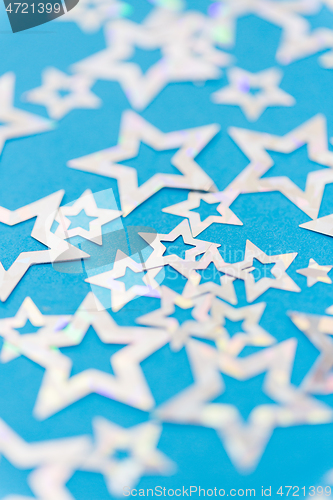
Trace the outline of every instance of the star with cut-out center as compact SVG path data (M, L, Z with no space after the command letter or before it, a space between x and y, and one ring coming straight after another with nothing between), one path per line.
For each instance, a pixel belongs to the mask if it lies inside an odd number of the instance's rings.
M93 421L93 425L95 437L95 445L88 457L81 466L82 470L103 474L110 495L120 496L124 494L124 487L131 489L138 483L142 476L149 475L170 475L174 473L176 468L175 464L156 448L162 431L161 425L155 422L147 422L125 429L101 417L96 417ZM115 455L118 451L124 453L124 458L120 459Z
M115 219L121 216L122 212L117 210L102 209L97 207L93 194L90 189L87 189L73 204L60 207L56 216L55 220L59 225L54 233L63 239L67 239L76 236L80 236L99 245L102 245L102 226ZM95 218L95 220L90 221L88 230L81 227L70 228L71 222L70 217L79 215L82 210L84 211L87 216Z
M52 122L36 115L19 109L14 107L14 99L15 77L14 73L9 72L0 77L0 122L5 123L0 128L0 153L2 151L6 141L15 138L33 135L51 130L54 126Z
M215 124L175 132L163 133L134 112L128 110L123 113L120 126L119 141L118 145L68 162L68 166L75 169L93 173L117 179L121 206L124 217L162 188L167 187L183 189L194 189L206 191L217 191L212 180L194 160L194 159L218 132L219 126ZM141 141L157 151L179 149L170 161L183 175L157 173L139 187L138 182L137 169L116 163L137 157Z
M63 330L70 320L70 315L43 315L30 297L26 297L14 317L0 319L0 336L5 340L1 350L0 359L3 364L20 356L20 343L29 342L29 339L34 339L39 338L41 342L47 342L50 333L55 341L56 337L54 334ZM21 334L19 329L25 326L28 321L35 327L40 327L36 332ZM58 338L61 339L61 333ZM14 343L10 341L13 339Z
M232 127L228 130L230 135L246 156L250 159L250 163L229 185L223 192L232 202L242 193L251 193L279 191L301 210L313 219L317 218L326 184L333 183L333 153L328 148L326 119L323 115L318 114L292 131L283 136L277 136L270 134ZM309 159L326 167L331 167L310 172L307 177L305 190L300 189L289 177L262 177L275 164L267 151L274 151L288 154L307 144L307 148Z
M56 332L48 335L47 339L36 336L32 336L24 341L16 338L11 338L11 342L20 353L46 369L33 412L34 416L40 420L45 419L90 394L95 393L145 411L149 411L154 405L154 400L140 366L141 362L146 358L169 342L169 334L163 329L135 327L119 327L93 294L89 293L68 324L61 332ZM72 363L70 358L60 352L57 348L80 345L91 325L100 339L104 344L127 345L111 356L110 361L114 375L95 369L87 369L71 377Z
M309 396L290 383L297 342L293 339L289 339L274 346L266 348L252 355L240 358L218 351L205 343L192 339L187 342L186 348L195 382L190 386L155 410L154 415L163 421L181 424L200 425L215 429L218 433L229 457L239 472L248 473L255 469L275 428L305 424L312 425L333 422L333 411L329 406ZM211 403L225 391L225 385L220 372L241 381L249 379L259 374L266 372L262 391L276 403L256 406L245 422L235 404Z
M179 18L171 20L169 15L165 17L164 23L152 21L150 15L140 24L124 19L111 22L106 28L106 37L109 47L73 65L74 72L85 74L94 78L114 81L118 81L133 108L142 111L161 91L170 82L189 81L195 82L218 78L220 74L220 66L228 64L231 60L229 54L218 54L217 50L212 61L211 51L205 47L202 53L195 45L195 35L200 28L201 20L193 22L193 16L185 14ZM141 69L137 64L128 61L133 55L135 46L147 50L161 49L162 57L143 74Z
M12 211L0 206L0 222L10 226L13 226L22 222L37 217L30 236L48 248L44 250L21 252L7 271L0 262L0 300L5 301L9 296L27 271L31 265L59 262L64 262L89 257L89 255L60 238L51 232L51 227L64 194L64 190L61 190L25 206Z
M296 272L306 277L307 277L307 286L310 287L314 285L315 283L320 282L328 284L332 284L332 280L328 277L328 273L329 273L333 266L322 266L318 264L312 257L309 261L309 264L307 268L297 270Z
M294 105L296 101L292 96L281 89L279 87L283 74L278 68L272 68L256 73L251 73L240 68L235 67L228 70L228 75L229 85L213 93L211 97L213 102L219 104L238 105L242 110L249 121L254 121L258 119L267 107L286 106L290 106ZM252 89L260 89L254 96L251 92Z
M49 116L55 120L58 120L62 118L74 109L82 108L87 109L94 109L100 107L102 103L101 99L90 90L95 80L84 75L67 75L56 68L50 67L44 70L42 74L42 85L39 87L26 92L23 97L28 102L41 105L46 107ZM66 95L61 96L61 91L66 91Z
M300 292L301 290L295 282L289 276L286 271L297 255L297 253L293 253L276 255L268 255L254 245L251 241L247 240L246 244L244 260L233 264L225 263L222 269L223 272L235 278L244 280L247 301L252 302L270 288L273 288L295 292ZM273 278L263 276L256 280L253 271L253 262L254 258L264 265L269 264L274 264L271 272Z
M156 274L149 270L146 270L142 263L138 263L125 254L121 250L117 250L115 261L113 267L113 269L87 278L85 281L90 284L110 289L111 293L111 306L113 311L117 311L129 302L138 296L160 297L160 293L159 286L155 279ZM142 274L142 284L136 284L127 288L125 282L119 280L119 278L124 277L127 269L131 269L135 273Z
M213 223L240 225L244 225L231 210L229 207L228 200L223 192L203 194L194 192L190 192L187 200L162 209L163 212L188 218L193 236L196 237ZM200 214L194 210L200 207L201 200L211 205L219 203L216 209L220 215L211 215L202 220Z

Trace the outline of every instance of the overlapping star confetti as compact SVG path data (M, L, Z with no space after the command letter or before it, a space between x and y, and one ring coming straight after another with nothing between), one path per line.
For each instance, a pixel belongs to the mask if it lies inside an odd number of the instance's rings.
M227 496L252 488L261 497L263 487L270 488L270 497L282 499L290 485L295 496L307 498L333 498L333 290L333 2L329 0L187 0L81 0L75 8L51 23L17 35L6 31L5 11L0 11L2 53L0 67L0 500L104 500L129 496L158 496L155 487L165 488L168 496L186 496L183 489L216 488Z

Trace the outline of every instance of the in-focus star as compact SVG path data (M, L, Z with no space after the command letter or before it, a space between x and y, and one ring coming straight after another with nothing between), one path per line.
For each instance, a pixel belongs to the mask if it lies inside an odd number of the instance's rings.
M66 239L76 236L80 236L99 245L102 245L102 225L106 224L111 221L121 216L122 212L117 210L102 209L97 207L93 194L90 189L87 189L73 204L60 207L56 216L55 220L59 225L54 233L61 238ZM71 229L71 221L69 217L79 215L82 210L84 211L87 216L95 218L95 220L89 222L89 231L79 226Z
M29 443L24 440L10 427L0 418L0 457L4 456L15 468L31 471L28 476L27 482L34 496L33 498L49 500L58 499L69 500L73 498L66 486L66 484L85 459L89 456L90 450L92 447L91 439L87 436L81 436L59 439L48 440ZM2 499L32 500L32 497L17 495L8 495Z
M329 273L333 266L322 266L317 263L314 259L310 258L308 267L306 268L297 270L296 272L306 277L307 277L307 286L310 287L314 285L315 283L320 282L328 284L332 284L332 280L328 276L328 271Z
M109 47L73 65L72 71L85 74L94 78L114 81L118 81L131 105L134 109L143 110L163 89L170 82L204 82L211 79L219 78L221 72L219 67L206 56L206 50L203 55L193 48L197 27L186 17L175 23L168 18L164 24L151 22L149 17L141 24L126 20L119 20L109 23L106 30L106 37ZM162 57L143 74L140 66L128 60L134 55L135 46L145 50L161 50ZM226 66L230 61L230 56L226 54L220 54L221 63Z
M20 348L17 347L23 342L29 341L31 338L35 339L39 337L42 343L45 338L46 343L49 334L55 334L63 330L70 320L70 315L43 315L30 297L26 297L22 303L14 317L0 319L0 335L4 340L0 355L0 359L2 363L8 362L20 355ZM28 321L34 326L40 328L35 332L20 334L19 329L25 326ZM14 343L10 341L14 338Z
M188 218L193 236L196 237L213 223L237 225L244 225L231 210L229 207L228 200L223 192L205 194L194 192L190 192L187 200L162 209L163 212ZM220 203L216 209L220 215L211 215L202 220L200 214L194 210L200 207L201 199L208 204L215 204Z
M52 119L57 120L62 118L74 109L82 108L85 109L94 109L100 107L102 103L101 99L90 90L95 80L84 75L67 75L56 68L50 67L44 70L42 74L42 85L39 87L26 92L23 97L28 102L41 105L46 107L48 114ZM65 95L60 94L65 91Z
M104 477L110 495L118 497L124 495L124 487L132 489L144 475L170 475L174 473L176 468L175 464L157 448L163 426L155 422L145 422L130 428L123 428L101 417L96 417L93 421L93 425L95 437L95 445L88 457L81 466L81 470L92 472L101 473ZM117 458L117 452L125 456L121 459Z
M130 5L124 2L117 0L79 0L81 1L77 4L63 16L56 18L57 21L66 22L75 22L84 33L92 33L96 32L107 22L113 19L128 15L132 10Z
M89 257L89 255L60 238L51 232L51 227L54 221L59 206L64 195L64 191L61 190L52 194L30 204L12 211L0 206L0 222L10 226L18 224L22 222L37 217L30 236L46 246L46 250L23 252L18 256L8 270L5 270L0 261L0 300L4 302L9 296L27 271L31 265L58 262L64 262Z
M33 135L51 130L54 126L52 122L37 115L18 109L14 107L14 99L15 77L14 73L9 72L0 77L0 122L5 124L0 126L0 153L2 151L6 141L15 138Z
M240 68L234 67L227 71L228 77L229 85L213 93L211 97L213 102L220 104L238 105L242 110L246 117L250 121L256 121L261 115L267 107L286 106L293 106L296 101L292 96L281 89L279 87L283 74L278 68L272 68L256 73L251 73ZM252 94L250 90L256 90L256 95Z
M15 338L11 338L11 342L19 351L23 355L46 369L33 412L34 416L40 420L45 419L90 394L95 393L145 411L151 410L154 406L154 400L140 366L141 362L146 358L169 342L169 336L167 332L159 329L138 327L119 327L93 294L89 293L76 312L67 326L63 330L48 335L47 339L35 336L25 340ZM72 363L70 358L60 352L56 347L65 347L79 345L85 336L91 325L101 341L106 344L126 345L113 355L110 359L114 374L94 369L87 369L71 377Z
M246 241L245 256L243 261L232 264L225 263L222 269L225 273L236 278L244 280L247 301L252 302L270 288L290 291L295 292L300 292L301 290L295 282L289 276L286 271L297 255L297 253L292 253L276 255L267 255L250 241ZM256 281L252 271L254 270L253 265L253 258L264 264L275 264L271 271L274 278L265 276L261 277Z
M309 396L290 383L297 343L296 339L290 339L246 357L235 357L218 351L205 343L192 339L187 342L186 348L195 383L157 408L154 413L160 420L174 423L206 426L215 429L219 434L229 458L240 472L249 473L255 469L275 428L306 424L312 425L330 423L333 419L333 410L327 405ZM211 403L225 391L224 382L220 372L241 381L244 381L266 372L262 391L276 403L256 406L245 422L235 404Z
M80 158L70 160L67 165L72 168L117 179L121 206L124 217L162 188L166 187L210 191L217 191L214 182L194 160L194 159L218 132L219 126L214 124L196 128L167 133L163 133L134 112L128 110L123 113L120 126L119 141L118 145ZM171 158L171 162L183 175L156 173L148 180L139 186L137 172L135 168L116 163L137 157L141 141L157 151L168 150L179 148L178 152Z
M317 219L317 218L313 220L306 223L300 224L299 227L315 232L333 237L333 214L332 214L325 216Z
M293 311L288 313L289 317L298 329L304 333L309 340L320 352L319 356L304 378L301 384L301 388L305 391L314 394L328 395L333 393L333 375L332 371L333 363L333 342L332 338L333 332L333 317L329 316L307 314Z
M160 297L160 292L158 283L154 279L156 274L149 270L146 272L144 265L135 261L120 250L118 250L116 256L113 269L90 277L85 280L87 283L109 289L111 292L111 307L113 311L118 311L129 302L139 296ZM119 278L124 277L127 269L142 275L142 284L137 284L127 287L125 282L119 280Z
M266 133L232 127L229 130L230 135L246 156L250 159L250 163L227 187L224 191L231 204L241 193L251 193L279 191L301 210L313 219L317 218L326 184L333 182L333 153L328 148L326 119L323 115L318 114L292 131L281 137ZM273 160L267 151L274 151L287 154L296 150L307 144L309 159L326 167L331 167L310 172L307 177L305 190L303 191L288 177L262 177L274 164Z

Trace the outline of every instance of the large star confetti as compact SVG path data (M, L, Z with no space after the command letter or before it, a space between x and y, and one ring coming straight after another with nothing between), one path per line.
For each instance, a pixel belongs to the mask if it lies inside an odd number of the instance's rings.
M195 82L218 78L220 74L220 69L206 57L202 57L192 48L191 44L195 30L188 29L186 17L183 23L167 23L163 26L149 22L149 18L141 25L128 20L113 21L108 25L106 35L110 45L107 49L101 51L73 65L73 71L83 73L97 79L114 80L119 82L133 108L142 111L162 90L169 82L190 81ZM141 68L135 63L128 61L133 55L136 46L144 50L153 50L160 49L163 57L149 68L146 73L142 73ZM224 61L225 65L229 63L231 57L224 54Z
M55 68L51 67L45 69L42 74L42 86L31 90L24 94L24 99L28 102L41 105L46 107L49 116L55 120L58 120L62 118L74 109L82 108L87 109L92 109L100 107L102 103L101 99L90 90L95 80L84 75L68 75ZM63 96L61 92L67 92Z
M99 245L102 245L102 226L115 219L121 216L122 212L117 210L102 209L98 208L92 192L88 188L72 205L68 205L60 207L56 216L55 220L59 225L54 233L61 238L66 239L76 236L80 236ZM79 226L71 229L71 221L69 217L79 215L82 210L83 210L87 217L95 217L95 220L89 222L89 231Z
M0 336L5 340L1 350L0 359L3 364L20 356L20 350L16 346L33 338L33 339L40 338L41 342L46 341L50 332L55 333L61 331L68 323L71 317L68 315L43 315L30 297L26 297L14 317L10 318L5 318L0 320ZM28 320L33 327L40 328L35 332L20 334L19 329L25 326ZM14 343L10 341L14 338ZM53 340L56 337L52 335Z
M186 347L194 378L195 383L159 407L155 413L161 420L181 424L202 425L216 429L233 464L242 472L251 472L259 461L275 428L304 424L320 424L332 422L333 412L330 407L310 397L290 383L290 379L295 355L296 345L295 339L290 339L249 356L238 358L217 351L207 344L191 339ZM219 371L238 380L247 380L266 371L263 390L275 403L256 406L245 423L236 405L209 402L224 392L224 383Z
M133 328L119 327L93 294L89 293L74 315L67 327L61 333L62 343L59 339L59 332L54 334L55 340L50 335L47 342L36 337L22 342L11 337L11 341L20 353L46 369L34 409L34 416L38 419L42 420L92 393L96 393L108 398L122 402L136 408L147 411L154 407L154 400L141 369L139 363L170 341L167 332L153 328L149 329L137 327ZM110 361L115 375L100 370L88 369L71 377L72 360L53 347L79 346L91 325L100 339L104 344L128 344L111 357Z
M193 236L195 237L214 223L237 225L244 225L235 214L230 210L227 198L223 192L203 194L195 192L190 192L187 200L162 209L163 212L188 218ZM211 215L202 220L200 214L194 210L200 207L201 200L208 204L215 204L220 203L216 209L220 215Z
M112 270L106 271L88 278L85 281L90 284L110 289L111 293L111 306L113 311L117 311L133 299L139 296L160 297L159 285L155 280L156 273L154 273L150 270L146 271L144 265L135 261L118 249ZM124 277L127 269L129 269L135 273L142 274L142 285L135 285L127 287L125 282L117 280L119 278Z
M93 422L96 443L90 454L81 467L84 470L103 474L110 495L119 496L124 495L124 488L132 489L144 475L172 475L175 471L175 464L156 448L162 431L161 425L153 422L146 422L127 429L119 426L101 417L96 417ZM122 459L117 459L116 452L121 452L127 455Z
M213 181L199 166L194 159L218 132L219 126L214 124L175 132L165 133L160 131L137 114L128 110L123 113L120 128L119 141L118 145L102 151L69 161L68 167L117 179L121 206L124 218L138 206L164 187L168 187L184 189L194 189L206 191L216 191ZM172 157L171 163L180 171L182 175L156 173L139 187L136 169L115 163L137 157L141 141L158 151L180 148L178 152Z
M222 269L228 275L244 280L247 301L252 302L270 288L273 288L295 292L300 292L301 290L285 271L286 271L297 255L297 253L292 253L276 255L267 255L247 239L244 260L233 264L226 263ZM253 272L253 258L264 264L275 264L270 273L275 277L271 278L265 275L261 277L256 281Z
M36 499L54 500L57 499L71 500L73 498L66 486L67 482L85 459L89 456L89 452L92 445L90 438L86 436L73 437L69 438L45 441L39 441L32 443L27 443L18 435L0 418L0 457L3 456L18 469L27 470L34 470L28 474L28 484ZM28 500L33 498L19 495L7 495L6 499Z
M313 219L317 218L326 184L333 182L333 152L329 151L328 147L325 116L319 114L284 136L276 136L266 133L261 133L249 130L231 127L229 133L233 139L250 160L250 164L234 179L224 191L226 196L233 201L241 193L250 193L279 191L301 210ZM310 172L307 177L305 192L303 191L287 177L262 177L274 164L267 150L285 153L290 153L307 144L309 159L330 168Z
M320 282L328 284L332 284L332 280L328 277L328 273L332 268L333 266L322 266L318 264L312 257L309 261L309 264L307 268L297 270L296 272L306 277L307 277L307 286L310 287L314 285L315 283Z
M242 110L249 121L254 121L258 119L267 107L278 106L291 106L295 104L295 99L290 95L278 87L284 74L277 68L273 68L256 73L251 73L240 68L233 67L228 72L229 86L223 88L212 94L212 101L218 104L238 105ZM250 90L259 90L254 96Z
M326 235L331 236L333 236L333 214L332 214L301 224L299 227L315 232Z
M13 211L0 206L0 222L12 226L36 217L36 221L33 227L31 236L44 245L49 248L46 250L23 252L18 256L8 270L5 270L0 261L0 300L5 301L9 296L27 271L31 265L58 262L64 262L89 257L89 255L58 237L51 232L51 228L65 191L61 190L37 201Z
M313 394L320 394L325 395L333 393L333 376L332 372L333 362L333 340L331 337L333 334L333 318L329 316L312 315L298 312L289 312L290 318L297 328L304 333L309 340L320 352L320 354L314 364L304 378L301 384L302 389Z
M15 74L9 72L0 77L0 121L4 123L4 124L0 126L0 153L2 151L6 141L15 138L28 136L45 132L53 128L53 123L50 121L31 113L18 109L13 106L14 100Z

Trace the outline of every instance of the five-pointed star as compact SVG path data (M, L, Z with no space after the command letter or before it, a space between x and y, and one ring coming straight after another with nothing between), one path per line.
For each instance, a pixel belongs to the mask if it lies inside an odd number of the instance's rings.
M120 126L119 141L118 145L68 162L68 167L117 179L121 206L124 218L126 216L142 203L164 187L210 191L217 191L212 179L198 166L194 159L218 132L219 126L215 124L175 132L163 133L134 112L128 110L123 113ZM156 173L139 187L137 172L134 168L122 165L117 162L137 157L141 141L157 151L179 148L178 152L172 157L171 162L183 175Z
M233 202L241 193L250 193L279 191L301 210L313 219L317 218L326 184L333 182L333 152L328 150L326 120L323 115L319 114L284 136L276 136L266 133L260 133L255 131L231 127L229 131L231 136L246 156L250 159L250 163L229 185L224 191L225 195ZM330 168L314 171L308 174L304 192L287 177L261 177L275 164L267 150L285 153L290 153L307 144L309 159Z
M90 189L87 189L73 204L60 207L56 216L55 220L59 225L54 233L60 237L66 239L76 236L80 236L99 245L102 245L102 230L101 226L121 216L122 212L117 210L102 209L97 207L93 194ZM83 210L88 217L95 217L95 219L89 223L89 231L81 227L70 228L71 221L68 217L77 215Z
M153 422L147 422L125 429L101 417L93 419L93 425L96 443L90 454L81 466L82 470L103 474L109 493L117 497L124 495L124 487L132 489L144 475L172 475L175 471L175 464L156 448L162 431L162 426ZM117 459L116 452L128 453L126 457L121 460Z
M249 121L254 121L258 119L267 107L278 106L290 106L294 105L296 101L292 96L281 89L279 87L283 74L278 68L273 68L262 71L258 73L251 73L240 68L235 67L228 70L228 75L229 85L213 93L211 97L213 102L220 104L238 105L242 110ZM260 91L254 95L251 93L251 89L260 89Z
M138 296L160 297L159 285L155 280L156 273L152 273L149 269L147 272L142 264L137 262L120 250L118 250L112 270L101 273L88 278L84 281L91 284L110 289L111 293L111 306L113 311L117 311L129 302ZM134 285L127 289L126 283L117 280L124 276L128 268L135 273L144 273L142 279L143 285Z
M5 301L12 292L18 283L30 267L35 264L41 264L57 262L64 262L89 257L89 255L63 240L51 232L51 227L64 194L63 189L37 201L13 211L0 206L0 222L12 226L36 217L36 221L31 234L33 238L45 245L49 249L37 251L22 252L6 272L0 261L0 300Z
M203 194L195 192L190 192L187 200L162 209L163 212L188 218L193 236L196 237L213 223L239 225L243 225L243 224L234 213L230 210L227 198L223 192ZM211 215L202 221L200 214L193 209L195 209L200 207L201 200L209 204L215 204L220 203L216 209L220 215Z
M333 341L331 337L333 334L333 318L329 316L314 315L296 312L289 312L290 318L299 330L303 332L310 341L320 352L320 354L312 367L304 378L301 385L302 389L313 394L318 394L327 395L333 393L333 376L332 372L333 362Z
M209 313L212 304L213 294L208 294L190 299L179 294L165 286L161 286L161 307L136 319L137 323L147 326L162 328L170 334L170 344L172 349L176 351L182 348L188 338L192 335L208 339L215 339L218 334L215 330L216 325L212 323ZM194 308L191 314L194 319L185 321L180 325L177 319L169 316L175 312L175 306L185 310Z
M250 472L255 468L275 428L304 424L320 424L332 422L333 412L330 407L312 398L290 383L297 342L293 339L289 339L274 346L266 348L252 355L239 358L217 351L209 345L192 339L188 341L186 347L195 383L156 409L155 415L163 421L184 424L201 425L213 428L217 431L232 462L241 472ZM242 381L266 372L263 390L276 404L265 404L254 407L246 423L235 405L210 402L224 392L224 383L220 372Z
M170 82L189 81L196 82L219 78L221 72L219 67L209 57L205 57L206 51L202 55L192 48L192 44L195 37L197 26L192 27L192 22L186 17L179 22L167 22L163 24L151 22L149 16L141 25L128 20L119 20L111 22L107 28L106 37L109 47L73 65L74 72L82 73L100 79L118 81L133 108L142 111L163 89ZM134 50L136 46L144 50L160 50L163 56L143 74L139 65L128 60L134 55ZM230 56L224 55L224 63L229 64Z
M217 244L206 241L193 238L191 232L188 221L184 220L169 233L168 234L154 233L139 233L142 238L153 248L153 251L144 264L145 269L149 269L158 268L166 265L177 266L177 271L183 274L187 277L188 273L188 262L194 262L197 256L205 252L212 247L220 247L220 244ZM194 247L185 251L185 258L183 259L176 254L164 255L166 248L161 242L173 242L180 236L182 236L184 244L193 246Z
M37 134L53 129L53 123L50 121L31 113L18 109L13 106L14 101L15 73L7 73L0 77L0 122L4 122L4 125L0 126L0 154L3 149L5 142L9 139Z
M55 440L39 441L32 443L27 443L0 418L0 457L3 456L18 469L34 470L28 474L28 484L36 499L44 500L54 500L59 499L69 500L73 498L65 485L81 464L89 455L92 444L89 436L81 436ZM32 500L32 497L28 497L19 495L8 495L2 499Z
M42 85L39 87L26 92L23 98L28 102L41 105L46 107L48 114L52 119L57 120L62 118L71 111L78 108L96 108L100 107L102 102L100 98L95 95L90 89L94 83L94 80L84 75L68 75L53 67L49 67L44 70L42 74ZM67 91L67 95L61 96L60 91Z
M61 331L69 322L70 316L66 315L43 315L30 297L26 297L14 317L1 319L0 322L0 335L4 340L0 356L1 363L5 363L20 356L20 348L15 347L21 343L28 342L32 338L40 338L41 342L47 341L49 334L55 339L54 334ZM25 326L28 320L35 327L39 327L39 330L35 333L20 334L17 330ZM14 338L14 343L10 341ZM59 339L62 337L59 334Z
M276 255L267 255L247 239L245 252L245 256L243 261L232 264L225 263L221 270L227 274L236 278L244 280L246 293L247 302L252 302L270 288L273 288L295 292L300 292L301 290L298 286L289 276L286 271L297 255L297 253L293 253ZM275 264L270 273L276 278L270 278L266 276L261 277L259 280L255 281L255 277L252 273L253 269L253 258L264 264Z
M77 4L63 16L56 18L57 21L68 22L75 22L84 33L93 33L99 30L106 22L119 17L131 11L131 7L126 3L116 0L79 0L81 1Z
M238 308L233 307L214 297L211 310L211 315L220 333L215 340L218 350L225 352L236 357L242 351L244 347L249 345L256 346L268 346L274 344L277 340L260 326L259 323L266 306L266 303L260 303L249 306ZM237 333L231 337L225 326L226 319L236 322L242 321L242 332Z
M322 266L317 263L314 259L310 258L308 267L306 268L297 270L296 272L306 277L307 277L307 286L310 287L314 285L315 283L320 282L330 284L333 282L327 275L330 270L331 270L333 266Z
M20 353L46 369L33 412L37 419L42 420L92 393L96 393L148 412L154 405L154 400L140 366L141 362L146 358L169 342L169 336L167 332L153 328L149 329L140 327L119 327L93 294L89 293L82 303L65 329L48 336L47 340L35 337L23 342L11 337L11 341ZM60 352L55 346L60 347L80 345L90 326L94 328L101 341L107 344L128 344L112 356L110 361L115 375L94 369L88 369L71 377L72 363L71 359ZM61 332L61 341L58 337Z

